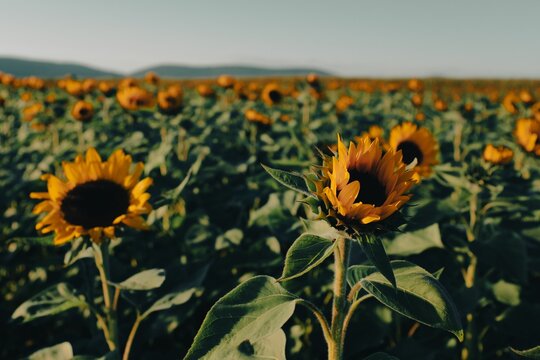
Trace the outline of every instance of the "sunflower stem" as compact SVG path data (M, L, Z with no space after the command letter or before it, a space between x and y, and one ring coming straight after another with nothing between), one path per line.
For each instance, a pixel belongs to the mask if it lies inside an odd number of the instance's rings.
M100 246L101 256L95 256L96 264L100 277L103 293L104 302L107 327L108 331L104 332L110 351L115 351L118 347L118 330L116 310L113 308L113 304L111 300L111 294L114 288L109 284L110 274L108 240L103 240Z
M350 242L343 237L336 238L336 245L334 251L334 256L335 262L333 294L332 318L331 325L332 341L329 345L329 360L340 360L343 358L344 338L344 323L349 306L346 293L347 287L347 273L349 260L350 246Z
M128 360L129 358L130 351L137 331L141 322L141 321L145 318L139 314L141 313L137 313L136 318L129 335L127 340L126 343L122 358L124 360Z

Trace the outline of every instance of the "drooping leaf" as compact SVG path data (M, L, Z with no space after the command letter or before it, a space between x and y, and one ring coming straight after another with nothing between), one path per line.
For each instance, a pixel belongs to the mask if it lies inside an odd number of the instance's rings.
M438 224L434 224L422 229L398 235L392 240L385 242L387 255L395 255L406 256L420 253L427 249L435 247L440 248L444 248L441 238L441 236Z
M123 290L149 290L153 289L158 288L162 285L165 280L166 274L164 269L158 269L156 268L142 271L119 283L110 283L113 285Z
M309 197L315 197L309 190L305 179L302 175L291 172L275 169L262 165L266 172L267 172L277 181L283 185L291 189L301 193Z
M282 275L278 281L287 281L303 275L322 263L327 258L332 254L335 242L325 238L309 234L304 234L297 238L289 249L286 256L285 263Z
M60 283L50 287L39 293L19 306L12 315L12 319L22 318L22 322L28 322L37 318L54 315L75 307L82 307L85 303L74 294L68 284L64 283Z
M463 331L459 314L452 300L447 292L435 277L420 267L406 261L392 261L392 265L396 279L396 288L379 272L374 272L360 280L363 289L374 296L382 303L397 312L412 319L429 326L445 330L455 334L461 341L463 337Z
M18 237L12 238L8 241L12 242L16 242L22 244L36 245L49 246L54 246L54 235L48 235L48 236L26 237Z
M220 299L209 311L187 355L184 360L205 359L224 360L274 358L276 352L280 354L285 344L282 337L279 342L275 344L276 334L293 313L298 298L288 292L272 278L267 276L257 276L243 283Z
M512 352L513 352L521 357L529 359L534 359L536 360L540 359L540 346L536 346L536 347L530 349L524 350L518 350L511 348Z
M361 245L362 249L368 258L378 270L382 274L389 280L391 284L395 286L396 282L394 274L391 267L389 259L385 251L384 247L380 238L372 234L360 234L358 241Z

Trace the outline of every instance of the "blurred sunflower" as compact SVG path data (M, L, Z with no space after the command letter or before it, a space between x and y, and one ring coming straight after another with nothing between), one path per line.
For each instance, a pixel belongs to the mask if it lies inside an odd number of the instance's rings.
M505 109L509 112L513 114L517 113L518 109L517 104L520 100L520 98L513 92L509 92L503 99L502 103Z
M336 110L339 114L347 110L350 106L354 104L354 100L351 96L345 95L341 95L336 102Z
M83 100L78 100L73 106L71 112L72 117L77 120L80 121L86 121L90 120L93 116L94 114L94 110L92 104L88 102Z
M149 213L152 209L148 202L150 195L146 191L152 183L152 179L148 178L138 181L145 166L141 163L137 163L131 173L132 158L121 150L116 150L106 161L102 161L100 156L94 148L90 148L86 153L85 157L78 155L74 162L64 162L62 166L66 182L51 174L41 177L47 181L48 192L31 193L30 198L44 200L35 206L33 210L34 214L47 213L37 224L35 228L43 233L55 232L54 244L59 245L66 243L76 237L88 234L94 242L99 243L103 236L114 238L115 228L121 224L138 229L143 229L147 227L141 215Z
M447 104L444 100L440 99L436 99L434 103L434 106L437 111L441 111L442 112L447 110L448 108Z
M488 162L494 164L506 164L512 161L514 153L510 148L503 146L496 146L489 144L484 148L483 155L483 159Z
M264 103L270 106L271 105L279 104L281 102L283 98L283 94L279 87L277 83L268 83L264 88L262 92L261 97Z
M43 111L43 106L40 102L35 104L31 105L23 109L23 120L29 122L33 120L37 115Z
M166 89L158 92L157 100L159 108L161 111L167 114L176 114L181 109L183 100L183 92L181 87L177 85L173 85Z
M381 145L384 144L384 129L381 127L377 125L372 125L368 128L368 132L362 132L361 136L357 136L356 135L355 140L357 143L361 141L362 138L366 137L373 141L377 139Z
M99 91L100 91L104 96L109 97L113 95L115 91L115 89L114 85L110 82L105 81L101 81L98 86Z
M356 145L351 141L348 151L338 135L338 154L331 157L325 156L321 175L316 183L318 197L322 199L327 209L326 217L337 219L337 225L346 225L357 229L362 226L383 221L399 210L411 197L407 192L414 183L412 171L407 170L402 161L402 154L391 149L383 155L383 149L377 139L373 141L366 137L359 140Z
M540 121L533 119L522 118L522 119L517 120L515 129L514 134L516 138L518 143L528 152L533 152L535 155L540 156L540 145L539 141L540 131Z
M97 83L96 80L92 79L87 79L83 81L82 86L84 92L87 93L94 91L97 87Z
M418 108L418 107L422 106L423 102L423 98L421 94L414 94L411 99L413 106Z
M232 76L228 75L221 75L217 78L217 82L218 86L219 86L226 89L233 88L235 84L235 80Z
M210 86L206 84L199 84L196 89L198 93L201 97L207 98L211 97L215 95L215 93L211 86Z
M251 122L255 123L259 123L265 125L271 125L272 123L272 119L265 115L253 109L247 109L244 114L246 119Z
M428 129L418 126L410 122L405 122L392 128L390 133L388 146L395 151L402 150L404 164L409 165L413 163L416 158L416 164L414 168L415 172L421 177L428 176L431 172L431 167L438 163L437 160L438 145L436 140Z
M156 85L159 83L160 79L158 75L155 72L151 71L146 73L144 78L147 83L152 85Z
M123 87L118 89L117 95L117 99L121 106L126 110L139 110L137 109L152 107L154 103L153 95L141 87Z

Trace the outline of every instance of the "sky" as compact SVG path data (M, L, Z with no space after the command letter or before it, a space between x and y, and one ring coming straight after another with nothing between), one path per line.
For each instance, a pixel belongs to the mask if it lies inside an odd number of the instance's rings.
M355 0L208 0L178 1L166 0L141 1L135 0L0 0L1 15L0 28L0 56L17 56L34 59L75 62L125 73L152 65L163 64L206 65L239 64L278 67L301 66L315 67L343 76L395 77L426 76L471 77L513 77L540 78L540 0Z

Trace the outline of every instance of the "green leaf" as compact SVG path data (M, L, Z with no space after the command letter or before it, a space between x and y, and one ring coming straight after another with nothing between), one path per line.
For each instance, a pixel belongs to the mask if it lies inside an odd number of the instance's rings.
M149 315L154 312L166 310L174 306L181 305L189 301L192 296L197 289L196 287L190 287L168 294L164 296L158 300L145 311L142 317L145 318Z
M458 311L449 295L437 279L428 272L420 267L406 261L393 261L392 265L396 279L396 289L380 272L375 272L360 280L363 289L374 296L382 303L397 312L401 314L426 325L448 331L456 335L461 342L463 338L463 331Z
M60 360L70 360L74 358L73 350L72 345L68 342L65 342L49 347L41 349L35 352L25 359L30 360L47 360L51 359Z
M114 286L123 290L149 290L153 289L158 288L162 285L165 280L166 274L164 269L158 269L156 268L142 271L119 283L110 283Z
M277 281L287 281L303 275L322 263L327 258L332 254L335 242L315 235L308 234L304 234L297 238L289 249L286 256L285 263L282 275Z
M283 354L285 342L281 335L276 334L292 315L298 298L288 292L273 278L266 276L257 276L243 283L220 299L209 311L187 355L184 360L205 359L213 359L218 360L235 359L275 358L276 353ZM281 339L276 343L278 335Z
M375 266L365 265L354 265L349 267L347 275L347 280L350 286L352 287L353 286L367 276L377 271L377 269Z
M50 287L39 293L19 306L12 315L12 319L22 318L23 323L28 322L38 318L57 314L75 307L81 307L86 304L74 294L68 284L64 283L60 283Z
M540 346L536 346L536 347L530 349L524 350L518 350L511 348L511 351L520 356L525 358L532 359L540 359Z
M420 253L427 249L434 247L439 248L444 248L441 238L441 236L438 224L434 224L423 229L398 235L392 240L385 242L387 255L395 255L406 256Z
M261 164L265 171L269 173L274 179L283 185L291 189L301 193L309 197L315 197L309 190L307 186L305 178L302 175L294 173L276 169L271 168L267 166Z
M389 280L391 284L395 287L396 283L395 277L391 267L389 259L386 253L383 245L381 240L376 236L372 234L359 234L360 236L358 240L364 252L368 258L378 270L382 274Z
M512 306L517 306L520 302L520 291L521 289L519 285L514 284L501 280L494 284L493 285L492 290L495 297L498 301L504 304Z
M87 241L81 237L76 239L71 242L71 250L67 251L64 257L64 265L69 266L81 259L88 258L93 258L94 254L94 251L92 247L88 247Z

